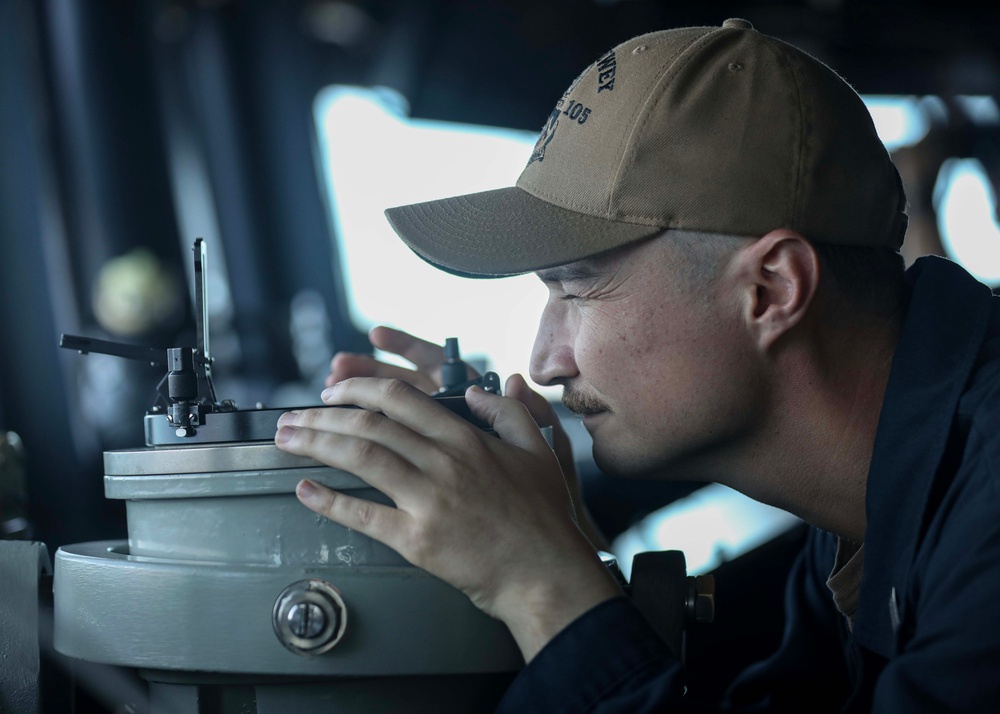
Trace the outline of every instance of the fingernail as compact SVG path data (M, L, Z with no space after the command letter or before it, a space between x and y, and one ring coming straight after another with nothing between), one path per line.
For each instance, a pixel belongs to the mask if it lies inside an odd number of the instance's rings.
M275 436L275 440L276 444L281 445L287 444L293 437L295 433L295 428L287 426L281 426L278 430Z
M304 503L312 503L316 501L319 493L316 483L308 479L304 479L297 484L296 491L297 497Z
M333 391L332 385L331 387L324 389L321 393L321 398L324 402L328 400L332 397Z
M280 427L295 424L297 420L299 412L295 411L290 411L285 413L280 416L277 422L277 426Z

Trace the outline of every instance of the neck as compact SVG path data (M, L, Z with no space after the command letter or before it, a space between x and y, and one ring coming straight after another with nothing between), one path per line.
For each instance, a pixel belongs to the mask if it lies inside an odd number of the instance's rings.
M775 365L775 391L765 419L753 435L750 458L743 461L752 465L729 485L757 499L789 511L813 525L859 544L864 541L866 522L865 504L867 479L883 397L888 380L895 340L887 340L884 332L865 335L854 334L843 340L827 340L824 347L790 348Z

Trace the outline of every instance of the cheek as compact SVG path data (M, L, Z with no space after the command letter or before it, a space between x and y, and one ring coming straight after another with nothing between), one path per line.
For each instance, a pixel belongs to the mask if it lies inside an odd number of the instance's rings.
M719 381L724 380L739 340L724 322L725 317L712 310L689 306L682 308L674 302L647 306L643 309L624 311L615 316L606 348L617 350L617 370L608 377L616 381L619 390L626 391L637 405L661 405L665 396L678 407L704 390L719 386Z
M620 361L625 359L639 347L641 335L635 313L625 309L616 309L612 304L590 307L581 313L576 342L578 354L582 353L597 361Z
M606 305L590 311L582 317L576 343L576 357L582 373L589 377L587 381L611 398L616 394L628 394L631 398L645 389L644 384L657 383L661 377L659 368L670 351L671 330L657 308L623 305Z

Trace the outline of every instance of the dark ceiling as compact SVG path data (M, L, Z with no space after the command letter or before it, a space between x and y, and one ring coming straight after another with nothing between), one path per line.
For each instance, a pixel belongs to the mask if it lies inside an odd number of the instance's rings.
M642 0L489 0L474 2L456 0L388 1L361 3L373 20L362 49L376 64L371 80L399 88L410 98L414 115L535 129L546 111L576 74L611 46L644 32L686 25L715 25L730 17L748 18L758 30L802 47L836 69L863 94L1000 94L1000 3L964 0L930 4L900 0L753 0L714 2L673 2Z

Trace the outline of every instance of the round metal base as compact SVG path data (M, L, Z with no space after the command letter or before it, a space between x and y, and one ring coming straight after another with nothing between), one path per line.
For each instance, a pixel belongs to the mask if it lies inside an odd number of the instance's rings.
M55 646L60 653L90 661L148 669L272 675L336 676L435 675L514 672L524 663L507 627L477 610L463 593L414 567L373 566L333 567L172 560L130 555L126 542L96 542L60 547L55 556ZM275 602L290 584L309 579L323 580L338 592L348 615L348 626L335 647L320 655L295 654L280 642L271 623Z

